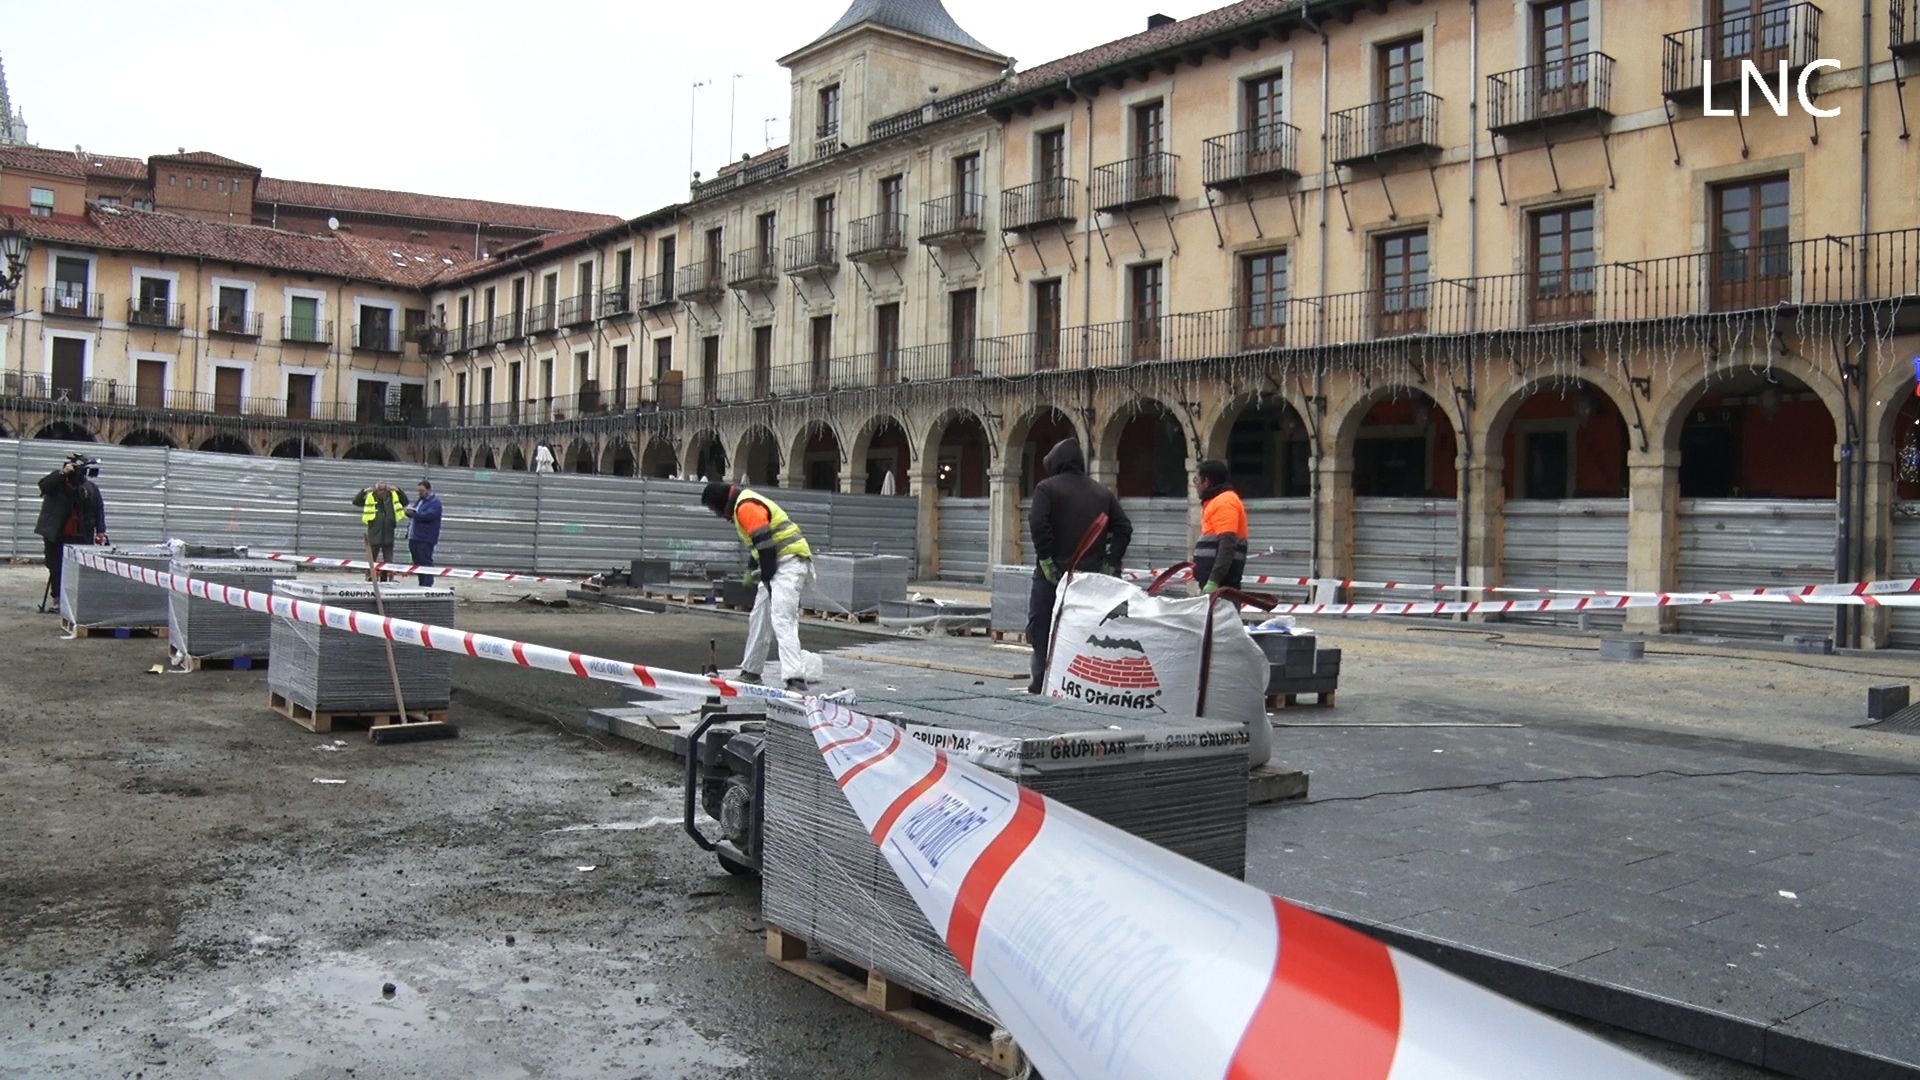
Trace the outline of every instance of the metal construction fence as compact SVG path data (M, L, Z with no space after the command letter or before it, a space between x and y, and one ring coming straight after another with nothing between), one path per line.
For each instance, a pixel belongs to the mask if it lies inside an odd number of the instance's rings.
M744 552L731 527L701 506L699 482L572 474L544 474L367 461L277 458L46 440L0 440L0 519L7 555L38 558L44 546L33 531L41 501L37 483L73 452L99 459L109 533L116 542L155 542L172 537L334 557L357 557L364 549L361 511L351 502L359 490L383 479L412 497L418 480L429 479L446 507L436 561L445 565L539 573L584 573L622 565L641 556L670 558L683 570L694 571L707 563L744 564ZM849 554L884 554L916 559L917 498L778 489L770 492L801 525L816 549ZM406 559L404 542L395 557Z

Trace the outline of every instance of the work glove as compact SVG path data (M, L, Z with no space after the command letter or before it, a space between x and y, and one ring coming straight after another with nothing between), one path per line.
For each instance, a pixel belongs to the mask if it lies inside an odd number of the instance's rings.
M1108 563L1105 567L1105 571L1106 575L1117 578L1122 577L1123 571L1121 566L1117 563Z
M758 567L758 576L761 585L769 590L772 588L778 564L778 555L774 552L770 550L760 553Z
M1209 596L1213 595L1218 591L1220 587L1219 583L1210 581L1205 584L1203 588L1203 593Z
M1055 563L1050 559L1043 559L1040 563L1040 570L1048 582L1053 583L1058 581L1060 575Z

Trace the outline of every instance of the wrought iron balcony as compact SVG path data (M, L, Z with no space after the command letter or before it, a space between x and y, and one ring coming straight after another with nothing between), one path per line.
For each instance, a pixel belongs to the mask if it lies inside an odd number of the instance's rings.
M456 350L470 350L482 348L491 343L490 326L486 321L479 321L466 324L460 329L459 339L456 345Z
M618 318L631 314L633 307L633 291L630 285L623 284L604 288L600 291L598 313L600 318Z
M389 323L355 323L353 329L353 348L358 351L385 353L399 353L401 349L401 339L398 329Z
M1075 219L1074 197L1077 183L1068 177L1054 177L1019 186L1003 192L1001 198L1000 227L1005 232L1024 232L1050 225L1063 225Z
M1343 166L1400 155L1424 154L1440 149L1439 125L1441 98L1431 93L1423 92L1389 99L1333 113L1331 117L1332 127L1333 164Z
M919 239L922 244L966 243L982 237L985 231L984 215L985 197L978 193L961 193L922 202L922 225Z
M415 332L415 340L423 356L436 356L443 355L448 351L449 331L444 327L428 325L418 328Z
M142 300L134 299L129 301L127 320L130 326L137 326L154 329L179 331L184 327L184 306L159 300Z
M757 246L730 253L727 279L729 287L740 290L766 289L777 285L779 274L778 265L772 249Z
M333 339L333 324L329 321L303 316L282 316L282 342L294 344L331 344Z
M907 242L906 238L907 218L904 213L881 213L858 219L850 223L847 257L854 262L880 261L905 256Z
M1889 0L1889 49L1895 56L1908 57L1920 55L1920 0Z
M95 320L101 319L104 303L102 294L86 292L62 286L42 287L42 314L68 318Z
M651 310L671 305L675 300L675 293L673 275L669 272L663 272L641 278L638 285L638 303L641 308Z
M571 328L591 324L594 319L594 303L595 295L591 293L582 293L561 300L559 306L559 321L561 326Z
M529 308L526 317L526 332L530 335L550 333L556 330L556 303L538 303Z
M1093 210L1102 213L1117 213L1144 206L1177 201L1177 154L1158 152L1099 166L1093 173Z
M496 316L490 323L487 336L489 343L502 344L512 342L523 336L524 315L511 313Z
M725 295L725 286L721 266L696 261L679 269L678 276L677 292L680 299L711 304Z
M821 230L789 238L786 242L785 272L790 275L830 272L837 269L839 260L839 235L837 231Z
M1819 57L1820 8L1810 3L1798 3L1750 14L1728 15L1714 23L1664 35L1662 85L1665 96L1676 99L1698 97L1704 102L1707 90L1739 83L1749 63L1769 80L1777 77L1783 63L1791 76Z
M1505 135L1562 123L1612 116L1610 93L1614 60L1604 53L1586 52L1553 62L1534 65L1488 76L1488 131Z
M207 328L209 332L230 336L256 338L262 334L263 318L260 313L216 307L207 309Z
M1284 122L1273 122L1229 134L1206 139L1203 145L1203 184L1210 188L1219 188L1232 184L1264 179L1289 180L1298 179L1297 154L1299 128Z

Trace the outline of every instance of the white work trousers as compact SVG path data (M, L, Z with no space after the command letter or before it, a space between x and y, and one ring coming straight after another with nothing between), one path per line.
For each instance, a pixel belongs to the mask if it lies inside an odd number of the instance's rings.
M801 591L813 579L812 561L793 557L784 557L779 560L770 589L765 583L757 584L749 624L741 670L752 675L761 675L771 646L776 640L783 679L801 677L804 665L798 623Z

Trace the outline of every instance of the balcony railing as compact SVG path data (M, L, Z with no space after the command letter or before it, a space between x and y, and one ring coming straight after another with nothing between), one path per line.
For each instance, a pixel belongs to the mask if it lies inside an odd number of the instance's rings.
M1063 225L1075 219L1074 197L1077 183L1068 177L1054 177L1033 182L1004 191L1001 197L1000 225L1003 231L1012 232L1027 231L1049 225Z
M1920 0L1889 0L1889 50L1896 56L1907 57L1920 55Z
M601 319L618 318L631 314L633 307L633 290L630 285L623 284L602 288L599 294L598 314Z
M1332 127L1333 165L1348 165L1395 155L1430 152L1440 148L1439 126L1441 98L1431 93L1423 92L1396 97L1333 113L1331 117Z
M830 272L837 268L839 260L839 235L837 231L822 230L791 237L786 242L786 255L783 266L786 273L790 275Z
M731 288L744 290L769 288L778 284L779 270L775 254L771 248L757 246L730 253L727 280Z
M525 324L527 334L532 335L551 333L557 328L556 317L556 303L538 303L528 309Z
M74 319L100 320L103 316L104 300L103 294L87 292L65 286L42 287L42 314Z
M388 323L356 323L353 327L353 348L358 351L385 353L401 353L401 338L398 328Z
M488 327L488 342L494 344L504 344L512 342L523 336L524 320L524 313L508 313L495 316Z
M847 251L848 258L856 262L875 261L905 256L907 220L905 213L881 213L855 220L850 224Z
M638 285L638 303L641 308L650 310L671 305L675 299L674 279L672 273L659 273L641 278Z
M1488 131L1499 134L1508 134L1558 123L1612 115L1610 93L1614 60L1605 53L1587 52L1552 62L1534 65L1488 76Z
M1739 82L1749 63L1768 80L1776 79L1783 63L1791 75L1819 58L1819 34L1821 9L1810 3L1799 3L1742 15L1728 15L1714 23L1664 35L1662 87L1668 98L1705 97L1706 90Z
M922 203L920 242L924 244L938 244L950 242L968 242L984 235L985 227L984 216L985 196L978 193L960 193L926 201Z
M718 176L713 179L693 185L691 197L696 202L774 178L786 172L789 166L789 156L783 152L777 157Z
M485 347L491 343L491 325L485 321L476 321L465 325L461 328L456 348L460 350L471 350Z
M331 344L333 340L333 322L302 316L282 316L281 337L284 342L295 344Z
M1267 179L1297 179L1299 175L1297 161L1298 127L1284 122L1274 122L1204 140L1203 185L1218 188L1234 183Z
M721 267L716 264L711 266L703 262L695 262L680 268L678 275L677 292L680 299L712 304L726 294Z
M814 147L814 159L829 157L840 152L843 147L839 124L821 124L817 127Z
M212 333L230 336L256 338L262 335L263 321L261 313L211 307L207 311L207 329Z
M575 295L561 300L559 306L559 320L561 326L571 328L591 324L594 320L594 308L595 294L590 292Z
M239 416L261 419L386 426L426 426L430 421L430 409L388 402L370 413L357 402L318 402L299 397L239 397L210 392L197 392L109 379L89 379L67 384L44 375L7 372L0 380L0 397L47 403L84 404L97 409L123 411L130 415L167 413L184 415Z
M423 356L436 356L443 355L448 351L449 331L444 327L428 325L418 328L415 334L415 340Z
M1100 166L1093 173L1093 207L1096 212L1115 213L1153 204L1177 201L1177 176L1178 156L1170 153L1157 152Z
M184 326L184 305L164 301L131 299L128 303L128 325L161 330L181 330Z

